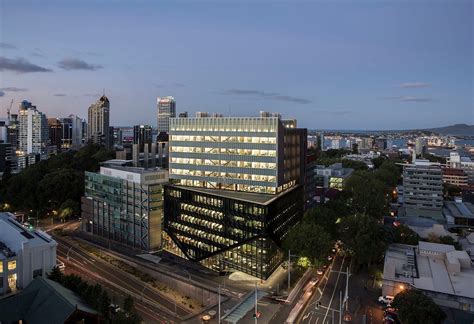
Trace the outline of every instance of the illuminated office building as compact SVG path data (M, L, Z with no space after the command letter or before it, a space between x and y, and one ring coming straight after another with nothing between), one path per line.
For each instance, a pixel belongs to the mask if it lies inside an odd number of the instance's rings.
M165 186L164 249L191 260L197 261L205 266L217 271L241 271L266 280L282 261L281 242L290 227L299 221L303 213L304 203L305 164L307 131L296 127L296 120L282 120L278 117L208 117L204 118L170 118L169 161L170 177L176 184Z

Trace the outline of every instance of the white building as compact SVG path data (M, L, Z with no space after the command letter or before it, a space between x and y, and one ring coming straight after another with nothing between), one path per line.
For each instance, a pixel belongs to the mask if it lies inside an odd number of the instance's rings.
M473 185L474 185L474 161L473 161L468 157L460 156L459 152L451 152L448 160L447 163L450 168L454 168L461 169L468 175L468 184Z
M454 246L420 241L418 246L395 244L390 245L386 252L383 277L382 294L394 296L403 290L415 288L420 290L426 295L432 298L436 304L469 312L474 312L474 268L466 251L456 251Z
M0 295L10 292L14 292L18 289L23 289L37 276L46 276L56 264L56 252L57 242L52 239L48 234L38 230L29 230L15 220L14 216L9 213L0 213Z
M45 153L49 142L48 125L46 115L36 109L36 107L26 100L25 100L20 104L18 117L19 121L19 150L24 152L27 154L40 154Z

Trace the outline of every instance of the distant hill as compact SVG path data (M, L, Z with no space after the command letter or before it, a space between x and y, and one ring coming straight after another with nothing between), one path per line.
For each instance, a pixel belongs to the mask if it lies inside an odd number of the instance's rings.
M460 124L456 124L450 126L427 129L425 130L445 135L459 135L470 136L474 136L474 125Z

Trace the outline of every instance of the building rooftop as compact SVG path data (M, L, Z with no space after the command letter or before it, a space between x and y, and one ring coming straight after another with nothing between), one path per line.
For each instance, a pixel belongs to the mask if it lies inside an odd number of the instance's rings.
M163 172L168 171L165 169L157 167L153 168L148 168L146 169L141 167L125 166L114 164L105 164L101 166L101 170L104 169L111 169L123 171L140 174L154 173L159 172Z
M11 297L0 300L0 314L2 314L2 318L8 322L15 322L21 320L30 323L46 324L53 323L65 323L73 313L78 311L92 315L98 316L98 312L85 303L80 297L70 290L51 280L38 276L21 292Z
M470 298L474 298L474 271L468 255L465 251L456 251L453 245L448 245L425 242L419 242L419 246L396 244L390 245L386 252L385 256L384 271L383 278L387 280L395 280L401 282L405 282L411 286L419 289L465 297Z
M447 217L449 216L457 218L467 218L474 219L474 206L472 203L459 201L444 201L444 212Z
M217 189L210 189L206 188L175 185L173 185L174 187L188 190L197 192L198 193L205 193L231 199L235 199L263 205L266 205L270 203L275 199L300 186L295 186L292 188L277 195L261 193L254 193L234 191Z
M38 230L29 230L17 221L15 219L14 215L9 213L0 213L0 236L2 243L15 253L22 249L24 243L28 243L30 247L46 245L52 244L57 246L57 243L45 232ZM0 253L0 258L2 258L3 253Z

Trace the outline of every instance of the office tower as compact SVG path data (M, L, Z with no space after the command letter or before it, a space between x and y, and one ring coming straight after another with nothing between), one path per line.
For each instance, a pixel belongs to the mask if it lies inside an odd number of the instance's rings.
M82 228L87 232L143 250L152 250L161 247L161 227L163 207L163 198L162 194L163 184L168 183L168 172L163 169L147 169L108 164L106 163L100 167L100 173L85 172L85 195L82 199Z
M20 105L18 117L19 121L19 150L27 154L41 154L46 152L46 149L49 143L48 124L46 116L28 101L24 100Z
M135 125L133 129L133 144L138 144L138 147L140 152L144 152L144 144L148 144L149 148L151 148L152 140L152 127L149 125Z
M404 207L414 209L441 211L443 204L442 170L439 163L434 163L424 160L416 160L413 164L405 165L403 169L403 179L404 193L403 197L404 203Z
M374 146L380 151L387 149L387 139L385 138L377 138L376 140L375 138Z
M84 126L85 122L79 117L71 113L67 118L61 118L60 121L62 125L63 129L62 138L62 148L77 148L81 147L84 143L84 136L83 138L84 130Z
M174 97L170 96L160 98L159 96L157 99L157 129L158 133L163 132L169 133L169 122L170 118L176 117L176 103Z
M104 94L97 102L91 105L88 110L88 132L87 136L89 142L100 145L104 146L107 148L111 148L111 140L109 128L110 126L110 103L108 98Z
M183 112L179 113L179 118L187 118L188 116L188 112Z
M11 144L12 146L13 151L16 151L19 145L18 140L19 142L19 127L18 114L11 114L10 117L7 130L7 142Z
M216 271L239 270L265 280L278 266L284 258L281 248L281 241L289 229L300 220L304 209L305 197L306 146L307 130L297 128L294 121L286 122L277 117L209 117L205 118L171 118L170 123L169 156L170 177L177 184L165 186L164 248L172 253L197 262Z
M113 141L114 145L118 146L122 146L123 144L123 133L122 129L118 127L114 127L113 130Z
M48 121L49 135L50 144L54 146L59 150L60 150L62 146L63 132L63 125L58 118L48 118L47 121Z

